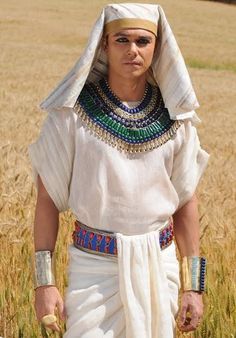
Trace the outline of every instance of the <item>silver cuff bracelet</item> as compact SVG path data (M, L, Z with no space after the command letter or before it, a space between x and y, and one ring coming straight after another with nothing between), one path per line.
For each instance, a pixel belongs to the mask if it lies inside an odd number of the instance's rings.
M34 287L35 289L41 286L50 285L55 285L54 266L54 261L52 257L52 253L49 251L44 250L46 251L39 251L35 252L35 272L34 276L35 278L34 283Z

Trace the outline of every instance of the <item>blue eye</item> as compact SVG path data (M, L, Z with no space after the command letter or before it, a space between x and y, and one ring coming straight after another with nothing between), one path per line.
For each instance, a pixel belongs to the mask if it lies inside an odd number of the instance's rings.
M121 37L115 40L120 43L124 43L128 42L128 39L124 37Z
M137 44L142 45L146 45L150 43L150 40L143 38L137 40Z

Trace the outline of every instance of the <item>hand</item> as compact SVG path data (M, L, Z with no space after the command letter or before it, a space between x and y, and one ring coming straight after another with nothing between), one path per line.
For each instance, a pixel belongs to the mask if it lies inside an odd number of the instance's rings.
M178 315L177 323L179 330L183 332L187 332L195 330L199 324L203 314L203 307L202 294L192 291L186 291L182 293L181 300L180 309Z
M64 305L62 298L58 290L55 286L40 286L42 287L38 287L35 291L35 309L37 318L39 322L40 322L43 316L50 314L55 314L55 309L57 309L57 311L61 320L65 320L66 317ZM59 332L61 331L59 326L58 326L57 322L54 323L50 325L49 326L48 324L46 328L53 329L51 330Z

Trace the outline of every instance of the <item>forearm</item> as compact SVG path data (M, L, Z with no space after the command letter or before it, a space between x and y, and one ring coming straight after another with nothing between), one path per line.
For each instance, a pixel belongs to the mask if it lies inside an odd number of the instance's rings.
M35 214L34 231L34 239L35 251L45 250L54 251L58 230L59 217L59 213L55 205L46 190L39 176L38 177L38 194Z
M198 212L197 199L195 193L190 201L186 203L183 207L176 212L173 217L174 221L174 228L176 241L181 257L188 256L199 256L199 240L200 236L199 225L199 216Z
M59 213L52 200L46 190L39 176L38 177L38 193L35 216L34 229L34 237L35 251L41 251L48 250L52 252L54 251L58 230ZM34 278L37 280L35 294L35 309L38 320L42 322L45 317L51 314L53 315L56 308L61 319L65 321L65 311L62 298L60 295L58 290L54 284L53 277L53 271L49 272L49 269L44 268L49 264L45 264L45 260L41 259L44 264L36 265L35 269L37 278ZM49 325L47 327L59 332L60 332L60 328L55 320Z
M175 236L177 244L180 254L182 258L186 256L199 256L199 241L200 237L199 232L199 219L196 194L194 195L189 202L188 202L179 210L175 213L173 217L174 221L174 226ZM185 289L186 284L183 283L182 288L180 307L178 317L178 325L179 329L183 332L188 332L196 329L202 316L203 312L203 307L202 294L194 291L196 289L189 288ZM190 275L190 281L193 275Z

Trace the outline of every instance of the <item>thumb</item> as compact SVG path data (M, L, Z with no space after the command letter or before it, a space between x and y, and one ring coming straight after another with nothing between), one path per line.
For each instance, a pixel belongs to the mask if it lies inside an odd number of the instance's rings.
M66 315L64 303L62 299L60 298L62 297L60 297L57 302L57 307L59 316L61 320L65 320L66 319Z

